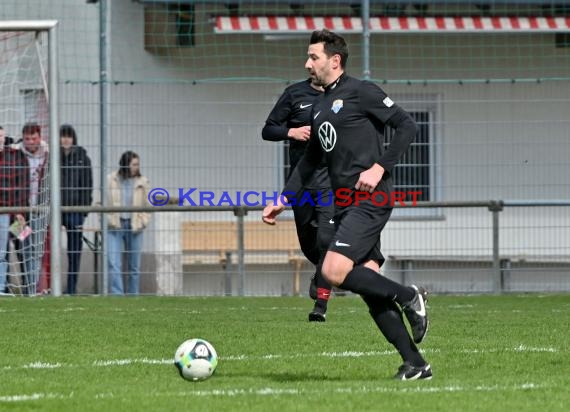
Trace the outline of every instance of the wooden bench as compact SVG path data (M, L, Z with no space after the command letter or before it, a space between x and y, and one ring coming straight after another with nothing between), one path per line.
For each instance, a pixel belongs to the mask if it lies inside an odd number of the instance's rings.
M299 294L301 269L308 261L301 252L293 220L284 220L278 222L274 227L259 221L244 221L244 262L248 264L291 264L293 271L293 291L295 295ZM182 225L181 243L182 247L183 264L220 264L224 267L228 264L227 255L233 261L238 258L238 226L237 221L184 221Z

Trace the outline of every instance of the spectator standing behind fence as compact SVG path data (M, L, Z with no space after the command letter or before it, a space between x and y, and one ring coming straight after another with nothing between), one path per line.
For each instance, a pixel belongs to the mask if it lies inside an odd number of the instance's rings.
M0 207L24 207L28 205L29 175L28 164L24 155L21 151L5 145L6 135L4 130L0 125ZM26 224L25 212L24 213L0 214L0 294L6 293L8 260L7 257L9 232L12 221L19 227L25 228Z
M74 127L68 124L63 124L59 132L61 148L61 206L90 206L92 202L93 181L91 161L85 149L77 144L77 135ZM82 248L82 225L88 213L71 212L62 214L62 224L65 228L67 233L67 252L68 262L67 293L71 295L76 294L77 284L77 277L80 267Z
M127 257L128 275L127 295L135 295L139 293L141 252L143 239L143 232L150 220L150 213L140 212L122 212L118 213L109 213L108 218L108 234L107 239L108 243L107 250L111 290L112 294L124 294L122 267L122 247ZM149 180L140 174L140 157L132 151L126 151L121 156L119 163L119 170L112 173L108 176L108 194L109 206L138 207L148 205L148 195L150 188Z
M48 146L41 136L41 126L33 121L25 124L22 130L22 141L16 143L13 147L22 151L28 161L30 179L29 180L29 206L33 207L43 204L48 205L45 177L48 164ZM40 263L43 255L45 238L47 233L48 215L42 208L30 212L29 217L29 225L32 232L23 242L24 265L27 276L27 282L24 282L24 293L35 295L39 279L40 269Z

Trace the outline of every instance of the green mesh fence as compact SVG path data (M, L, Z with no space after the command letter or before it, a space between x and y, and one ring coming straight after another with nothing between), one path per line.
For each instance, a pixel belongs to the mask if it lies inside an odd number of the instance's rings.
M288 2L264 1L242 2L229 6L221 2L160 2L144 0L136 12L145 14L130 24L143 25L138 31L144 31L144 50L154 57L152 61L168 67L168 78L191 81L242 80L289 80L303 77L303 65L308 34L313 29L325 27L346 34L351 48L349 72L361 77L364 61L369 61L371 78L381 81L427 82L468 81L535 81L539 79L566 79L568 75L568 20L564 6L549 7L549 2L524 4L505 2L488 2L489 7L482 7L480 3L460 2L424 2L423 7L405 2L398 7L391 7L373 2L370 8L370 48L363 50L361 30L361 8L358 2L316 2L312 4L292 4ZM164 80L164 72L157 78L153 64L125 73L117 67L113 77L117 80L132 80L141 76L147 81ZM118 17L135 12L132 7L123 7ZM131 59L143 51L137 50L123 56ZM127 46L133 40L128 36L120 36Z

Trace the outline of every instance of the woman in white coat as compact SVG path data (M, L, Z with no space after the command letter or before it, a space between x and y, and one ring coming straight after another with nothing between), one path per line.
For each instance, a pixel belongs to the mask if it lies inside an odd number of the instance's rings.
M121 267L123 247L126 255L128 268L127 277L128 281L126 294L135 295L139 294L140 274L140 268L143 238L143 231L148 225L151 213L135 212L108 213L108 226L107 247L111 294L120 295L125 294L123 283L123 275ZM132 151L126 151L121 156L119 163L119 170L112 173L108 176L108 198L110 206L134 207L148 205L147 199L150 188L149 180L140 174L140 157Z

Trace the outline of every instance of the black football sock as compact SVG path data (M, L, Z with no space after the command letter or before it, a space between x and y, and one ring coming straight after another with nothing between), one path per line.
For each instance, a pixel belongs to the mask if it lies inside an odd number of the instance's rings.
M419 352L408 332L403 321L401 310L393 301L386 299L380 299L368 296L362 298L368 306L370 314L377 326L388 342L394 346L404 361L416 366L423 366L427 363Z
M399 304L402 305L410 301L414 298L416 292L413 288L404 286L387 278L364 266L360 265L354 267L347 275L343 283L338 286L342 289L349 290L360 295L393 300Z
M313 310L314 310L320 313L326 313L328 305L328 300L320 299L316 299L315 301Z
M315 279L315 284L317 288L317 298L315 301L315 307L325 312L326 312L328 301L331 295L331 285L326 281L322 275L320 265L316 268Z

